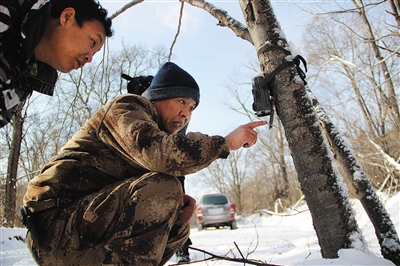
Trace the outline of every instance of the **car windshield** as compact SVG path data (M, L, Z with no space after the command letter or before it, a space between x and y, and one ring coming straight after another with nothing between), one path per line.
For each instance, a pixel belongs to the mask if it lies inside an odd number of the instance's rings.
M221 195L216 195L218 196L208 196L204 198L203 203L203 204L208 205L214 205L227 204L227 198L225 196Z

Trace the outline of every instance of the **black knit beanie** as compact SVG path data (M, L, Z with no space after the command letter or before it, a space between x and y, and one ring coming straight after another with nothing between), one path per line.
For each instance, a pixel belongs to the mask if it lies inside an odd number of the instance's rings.
M196 106L198 106L200 98L199 90L199 86L191 75L181 68L175 64L171 62L166 62L160 69L156 74L147 90L143 92L142 96L150 101L155 100L161 100L181 97L186 98L193 98L196 102Z

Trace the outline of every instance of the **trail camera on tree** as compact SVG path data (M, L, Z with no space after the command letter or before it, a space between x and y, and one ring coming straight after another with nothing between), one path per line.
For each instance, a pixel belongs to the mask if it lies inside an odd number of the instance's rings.
M268 84L268 83L264 82L262 82L266 80L263 75L258 75L253 78L252 83L252 92L254 101L252 105L253 111L257 112L255 114L259 117L270 115L273 111Z
M271 92L270 83L275 76L292 65L295 65L300 77L305 85L307 84L305 79L307 70L307 65L305 60L301 55L297 55L290 61L285 61L269 74L266 77L262 74L257 75L253 78L252 83L253 104L252 107L255 114L259 117L270 115L269 127L272 127L274 117L273 98L271 100ZM273 46L266 44L258 50L258 54L262 53L270 49L276 48L282 50L286 55L291 55L291 52L278 46ZM300 63L303 63L305 70L305 73L300 67Z
M121 77L127 80L128 80L127 89L128 93L130 93L140 95L149 87L153 78L151 75L147 76L130 77L129 75L125 74L121 74Z
M258 117L262 117L265 116L270 115L269 128L271 128L273 123L274 113L274 112L270 96L269 85L266 78L261 74L262 75L255 76L252 81L252 86L253 102L252 106L253 110Z

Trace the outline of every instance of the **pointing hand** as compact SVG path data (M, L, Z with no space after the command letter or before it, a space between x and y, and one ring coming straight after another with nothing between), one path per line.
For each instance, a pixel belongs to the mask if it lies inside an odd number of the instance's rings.
M251 122L240 126L228 134L225 138L231 150L236 150L242 147L244 148L248 148L252 146L256 143L257 139L257 132L253 129L260 126L266 125L268 123L265 121L257 121L255 122Z

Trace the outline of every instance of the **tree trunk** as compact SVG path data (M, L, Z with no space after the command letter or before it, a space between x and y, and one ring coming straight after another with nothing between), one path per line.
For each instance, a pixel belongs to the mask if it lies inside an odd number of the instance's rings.
M327 138L331 144L332 149L335 155L336 160L342 164L345 171L345 177L349 179L349 183L354 187L356 197L360 200L363 207L375 228L375 233L380 244L383 257L391 261L397 265L400 265L400 242L395 228L384 206L377 195L374 188L361 167L352 151L348 148L344 141L326 114L310 91L307 91L313 99L315 108L316 108L320 122Z
M6 195L4 207L4 219L3 223L5 227L14 227L15 221L16 206L16 202L18 170L18 164L20 153L22 138L22 134L24 118L22 116L22 110L25 104L26 103L21 103L16 112L16 114L13 120L13 130L12 145L9 153L7 173L6 184Z
M389 1L392 9L392 12L388 12L393 15L394 19L396 20L397 26L399 29L400 27L400 16L399 12L400 8L400 5L398 0L391 0Z
M331 154L320 127L311 101L308 97L303 83L295 67L289 67L275 76L271 83L272 94L275 98L277 112L283 124L300 183L312 216L323 258L338 258L338 249L351 247L352 242L350 237L359 238L365 244L360 233L347 197L347 190L343 184L343 180L336 170ZM283 49L288 50L289 48L274 14L270 2L265 0L240 0L240 4L254 45L259 55L260 68L266 76L283 63L287 62L288 55Z
M282 127L280 123L278 123L277 130L278 143L279 163L280 169L282 176L285 182L284 188L282 192L286 198L288 196L287 194L289 191L289 179L287 171L287 167L285 159L285 149L284 151L285 146L284 145Z

